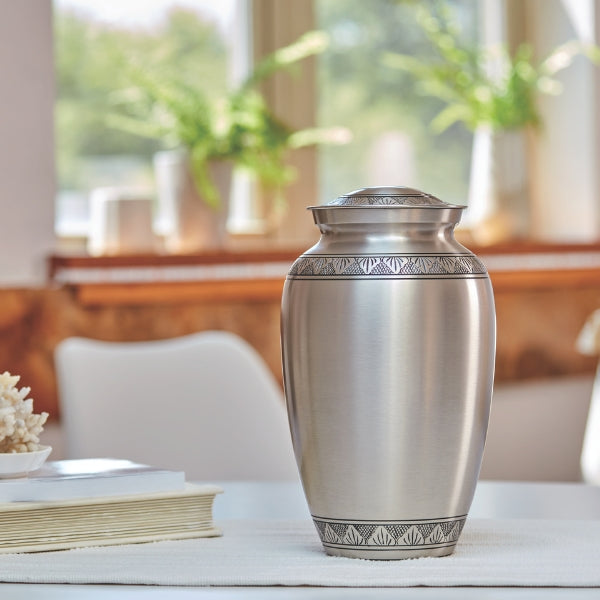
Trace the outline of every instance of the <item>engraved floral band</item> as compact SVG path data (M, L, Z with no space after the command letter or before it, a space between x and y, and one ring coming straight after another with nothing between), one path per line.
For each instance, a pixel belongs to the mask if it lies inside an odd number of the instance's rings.
M312 516L323 545L332 547L383 550L422 549L452 546L456 544L466 520L466 515L462 516L431 520L397 521L350 521L335 519L329 519Z
M422 192L416 192L412 194L388 195L360 195L342 196L328 203L326 206L352 207L355 206L414 206L419 207L428 206L445 207L449 205L430 194L426 194Z
M304 255L297 259L287 277L296 279L303 278L388 278L392 279L422 277L426 278L453 277L468 277L487 276L487 271L481 260L471 254L451 255L363 255L359 256L337 255Z

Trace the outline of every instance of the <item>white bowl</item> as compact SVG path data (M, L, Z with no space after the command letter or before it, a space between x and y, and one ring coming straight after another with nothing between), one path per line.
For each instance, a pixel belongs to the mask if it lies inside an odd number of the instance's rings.
M31 452L15 453L0 453L0 478L7 478L25 476L29 473L40 468L46 460L53 448L49 446L40 446L39 450Z

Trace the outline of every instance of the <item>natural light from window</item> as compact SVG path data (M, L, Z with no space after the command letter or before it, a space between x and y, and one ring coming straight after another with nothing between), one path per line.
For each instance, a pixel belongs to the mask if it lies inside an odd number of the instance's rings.
M432 51L415 21L413 3L384 0L316 0L317 26L329 33L331 40L329 51L319 58L318 101L319 124L325 126L337 124L348 127L353 133L353 143L339 147L324 147L320 149L320 169L321 195L326 200L356 188L373 185L405 185L438 194L448 202L466 204L472 141L472 134L460 125L453 126L441 135L435 135L430 128L430 122L441 106L438 100L421 95L411 79L385 63L389 53L426 56ZM470 41L477 40L479 3L472 0L454 0L448 4L464 38Z
M132 186L153 192L153 155L164 147L159 142L113 128L109 125L110 117L119 101L119 91L127 88L127 64L129 60L188 70L191 77L206 78L208 88L217 91L228 85L230 55L236 0L101 0L54 0L55 58L57 86L55 117L58 192L56 202L55 230L59 236L87 236L89 229L89 195L95 188L109 186Z

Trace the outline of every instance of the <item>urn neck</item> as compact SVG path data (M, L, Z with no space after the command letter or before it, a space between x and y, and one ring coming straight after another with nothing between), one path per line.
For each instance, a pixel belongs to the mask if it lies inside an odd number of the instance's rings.
M320 223L319 228L323 241L343 240L347 241L356 240L381 240L415 242L421 241L426 242L445 241L450 242L454 241L454 233L455 223L343 223L335 224L329 223Z
M453 235L454 228L459 221L465 207L446 203L431 195L412 188L397 186L387 187L364 188L340 197L327 204L308 207L312 212L314 220L322 235L319 246L363 244L374 245L384 248L392 246L408 246L412 244L446 246L456 245Z
M454 230L455 224L436 225L432 224L410 224L405 223L385 226L343 225L332 226L327 224L320 225L321 236L317 244L312 248L310 252L321 253L357 254L374 252L383 254L412 253L458 253L469 252L454 238Z
M438 228L450 225L455 226L460 220L464 207L448 206L443 208L419 207L350 207L323 206L311 208L315 224L323 231L322 226L326 225L330 227L357 225L365 227L382 228L388 228L395 227L399 229L406 226L430 228Z

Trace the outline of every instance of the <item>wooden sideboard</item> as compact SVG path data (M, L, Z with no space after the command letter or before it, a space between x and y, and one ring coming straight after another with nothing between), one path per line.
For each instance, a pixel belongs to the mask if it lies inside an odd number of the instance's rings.
M183 256L163 255L99 257L59 254L49 257L48 285L39 289L0 289L0 369L22 374L21 384L31 387L37 410L48 410L55 419L59 416L53 361L53 349L61 339L75 335L107 340L146 340L166 338L209 329L229 330L243 337L260 352L277 378L281 381L279 335L280 298L285 274L299 253L293 249L264 252L222 252ZM597 357L582 356L575 348L576 338L587 317L600 306L600 244L562 246L533 244L513 244L491 248L472 248L488 265L494 288L498 321L496 380L501 382L594 372Z

